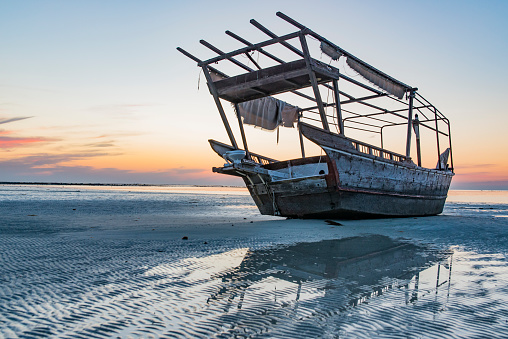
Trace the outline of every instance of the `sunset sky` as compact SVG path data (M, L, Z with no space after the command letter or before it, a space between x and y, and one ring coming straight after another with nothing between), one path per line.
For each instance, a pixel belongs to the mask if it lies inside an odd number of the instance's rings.
M205 80L196 64L175 50L178 45L204 60L215 54L198 43L203 38L226 52L243 46L223 32L228 29L253 42L267 40L266 36L248 22L253 18L280 35L295 31L294 27L274 15L281 11L395 78L419 88L419 92L440 109L451 121L456 175L451 186L456 189L508 189L508 106L505 102L508 88L508 1L258 1L254 2L208 1L97 1L7 0L0 3L0 181L53 182L242 185L239 179L212 173L210 168L225 163L209 147L207 139L228 140ZM279 159L298 157L299 148L292 130L282 132L278 147L275 134L246 127L254 152L272 151Z

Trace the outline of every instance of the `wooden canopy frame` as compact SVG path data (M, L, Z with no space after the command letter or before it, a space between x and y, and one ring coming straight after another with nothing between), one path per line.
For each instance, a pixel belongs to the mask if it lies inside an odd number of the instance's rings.
M221 102L225 100L237 105L242 102L283 93L292 93L310 101L311 105L301 109L299 118L321 123L323 129L330 132L330 125L335 125L339 134L344 135L346 129L353 129L380 134L382 150L383 146L383 132L385 128L407 124L406 151L405 158L410 159L412 133L421 126L434 131L436 136L438 169L442 169L439 159L441 152L440 135L447 137L450 150L451 169L453 172L453 161L450 124L448 119L433 105L418 93L418 89L404 83L375 68L342 48L282 13L277 11L277 16L295 27L299 30L279 37L255 20L250 20L251 24L271 38L258 43L252 43L228 30L226 34L247 46L227 53L203 40L200 43L219 55L207 60L201 60L180 47L176 49L196 62L202 69L233 148L239 148ZM402 100L389 93L374 87L369 82L361 82L344 74L337 68L312 58L307 43L307 37L311 37L330 46L342 55L355 61L380 76L404 88L407 100ZM298 56L297 60L286 62L281 58L265 50L265 48L277 44L283 46ZM227 60L247 72L231 77L211 65ZM370 94L362 97L356 97L339 89L339 79L370 92ZM262 68L249 54L255 50L279 65ZM380 98L388 98L402 106L398 109L388 109L372 102ZM333 102L323 102L320 91L320 86L333 91ZM249 159L250 155L241 118L238 114L238 122L244 148ZM347 108L352 104L361 105L369 109L369 113L360 113ZM418 164L421 167L420 142L419 133L415 133ZM245 54L256 68L254 69L235 58ZM326 112L325 107L335 107L335 115L330 116ZM312 88L313 96L300 92L300 90L308 87ZM298 39L300 49L287 41ZM439 123L443 123L447 126L444 131L439 129ZM302 155L304 157L303 139L300 132ZM385 118L388 116L400 120L395 121ZM343 112L350 116L343 118ZM420 120L416 114L421 114Z

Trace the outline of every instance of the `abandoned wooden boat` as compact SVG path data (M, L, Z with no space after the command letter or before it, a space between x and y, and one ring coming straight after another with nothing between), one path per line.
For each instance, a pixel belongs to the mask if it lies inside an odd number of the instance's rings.
M182 49L178 50L198 63L202 69L229 138L230 144L209 140L212 149L227 162L223 167L213 167L213 172L242 177L261 214L303 218L359 218L423 216L441 214L454 172L449 121L438 109L418 93L418 89L396 80L287 16L278 11L277 15L299 30L279 37L253 19L251 23L271 38L254 44L229 31L225 33L247 46L230 52L225 53L202 39L202 44L219 55L203 61ZM269 131L297 124L302 158L280 161L249 151L244 124L253 125ZM387 127L402 127L404 141L405 155L385 149ZM424 139L436 144L437 167L422 166L421 135L423 129L433 137ZM244 149L238 146L221 99L233 104ZM230 76L210 65L224 61L230 62L248 72ZM286 61L268 51L272 45L282 45L296 56L295 60ZM369 133L380 136L380 145L376 146L354 138L354 133ZM305 145L308 141L317 144L325 154L314 156L305 156ZM310 42L318 43L321 56L327 58L326 63L311 57ZM340 71L332 62L341 63L362 77L353 78ZM278 98L290 93L305 104L292 105ZM256 70L234 58L245 54ZM272 64L264 68L259 65L259 57L265 57ZM332 94L333 102L323 101L322 90ZM411 153L416 151L417 163L412 162ZM259 54L257 62L252 56L253 51ZM443 142L446 149L441 153ZM295 39L300 47L295 47Z

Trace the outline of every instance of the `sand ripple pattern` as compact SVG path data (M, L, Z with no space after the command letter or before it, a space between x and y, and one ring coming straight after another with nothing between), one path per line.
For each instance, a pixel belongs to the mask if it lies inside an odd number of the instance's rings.
M258 216L249 196L133 193L102 193L54 190L48 193L45 186L36 192L13 190L0 196L0 338L361 338L508 338L508 273L506 224L508 209L507 205L483 206L461 204L449 205L445 216L422 220L404 219L357 222L344 222L345 226L333 228L322 221L310 221L307 243L294 243L303 236L286 228L265 228L264 234L248 233L251 224L241 228L229 219L232 215L239 221ZM195 213L224 224L214 230L238 229L234 236L217 236L212 240L199 238L203 220L188 218ZM142 236L163 223L166 228L165 238ZM193 233L184 242L180 230ZM419 241L400 240L398 236L405 236ZM375 235L376 230L385 231L388 235Z
M507 336L508 269L505 258L500 255L482 255L455 249L453 254L439 255L422 247L416 248L419 257L432 259L418 267L399 268L378 266L380 272L354 280L347 276L363 269L353 262L348 269L328 278L319 273L322 262L301 262L293 245L252 251L247 248L233 248L216 254L182 258L191 243L167 243L156 241L68 240L64 237L1 237L0 300L0 336L7 338L29 338L52 337L75 338L144 337L182 338L286 338L290 337L413 338L487 338ZM379 265L372 257L367 265ZM287 253L299 260L292 263Z

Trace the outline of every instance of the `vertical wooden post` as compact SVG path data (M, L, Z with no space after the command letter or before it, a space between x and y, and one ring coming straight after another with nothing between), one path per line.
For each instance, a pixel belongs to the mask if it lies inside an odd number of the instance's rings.
M303 135L301 131L300 126L301 112L298 112L298 123L299 135L301 150L302 158L305 158L305 154L304 145Z
M419 125L419 121L418 116L419 115L415 114L415 118L413 122L413 127L415 134L416 143L417 155L417 163L421 168L421 155L420 140Z
M321 96L319 90L317 80L314 72L312 68L310 56L308 46L304 34L300 32L300 40L302 47L304 57L309 73L310 80L318 106L320 115L322 121L323 127L325 130L329 131L329 127Z
M413 101L415 93L414 89L411 89L409 99L408 121L407 137L406 148L406 157L410 159L411 147L411 134L412 126L413 106Z
M434 108L435 120L436 138L437 143L438 167L439 170L442 170L441 165L440 156L441 152L440 151L439 132L438 126L437 111L435 107Z
M454 168L453 159L452 148L451 131L449 121L447 121L448 125L448 131L449 141L450 155L450 159L451 169L454 174Z
M235 108L238 121L240 129L242 140L245 152L246 152L246 157L247 159L251 159L247 144L247 142L244 130L243 122L240 115L239 106L238 104L235 104Z
M333 79L333 87L335 99L336 108L338 123L340 134L344 135L344 126L342 118L341 108L339 92L338 81L337 79Z
M211 78L210 74L206 65L203 65L202 67L207 83L209 90L213 97L224 125L232 145L235 149L239 149L232 131L226 116L216 89Z

